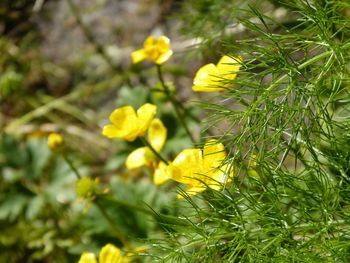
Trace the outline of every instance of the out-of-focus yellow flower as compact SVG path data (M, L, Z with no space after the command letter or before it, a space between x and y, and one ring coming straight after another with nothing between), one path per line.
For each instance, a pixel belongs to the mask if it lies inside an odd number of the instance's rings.
M144 48L135 51L131 54L133 62L133 63L137 63L145 59L150 60L157 64L162 64L165 62L172 56L173 52L170 48L169 45L170 45L170 41L166 36L162 36L157 39L152 36L149 36L144 42Z
M241 66L242 58L238 57L236 58L232 58L227 56L223 56L220 60L217 65L211 63L205 65L198 70L193 81L192 91L202 92L225 91L225 87L233 86L230 84L222 83L228 80L234 80L238 74L234 73L239 70ZM221 87L216 87L219 85Z
M115 246L111 244L106 244L101 250L99 257L99 261L97 261L95 254L90 252L85 252L82 254L78 263L126 263L131 262L131 258L130 258L123 256L121 250Z
M126 106L119 108L112 112L109 118L112 123L108 125L104 126L102 133L105 136L109 138L122 138L131 141L135 140L137 136L144 136L145 132L148 128L156 113L156 106L147 102L136 111L130 106Z
M223 183L230 182L233 175L232 171L229 174L229 166L226 164L222 165L222 163L226 157L225 149L223 144L219 143L215 140L210 140L205 145L203 151L200 149L185 149L177 156L169 167L170 171L171 179L187 185L188 189L184 191L191 196L204 191L208 187L217 190L221 190ZM183 196L179 195L177 196L180 198Z
M61 134L57 133L52 133L50 134L49 134L47 143L49 148L54 151L55 150L59 149L62 145L63 147L64 140L63 136Z
M158 152L160 152L164 145L166 140L167 132L166 128L160 119L157 118L152 120L148 130L148 140L152 147ZM128 156L126 161L126 165L128 169L134 169L142 166L147 164L156 159L156 157L149 147L145 146L136 149Z

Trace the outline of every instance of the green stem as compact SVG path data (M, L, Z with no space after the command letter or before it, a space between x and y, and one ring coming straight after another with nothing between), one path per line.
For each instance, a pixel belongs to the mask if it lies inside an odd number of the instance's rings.
M151 144L147 141L145 137L140 137L140 138L144 145L148 147L156 156L159 159L166 164L167 164L169 163L165 160L166 159L162 157L159 152L156 151Z
M113 230L118 238L126 248L131 250L132 249L125 237L120 233L114 224L113 220L100 203L98 199L96 199L93 201L101 213L105 218L106 219Z
M150 215L156 218L156 219L159 218L167 223L171 223L185 226L189 225L188 221L185 220L174 216L161 214L151 210L149 210L136 204L135 204L125 201L113 198L114 197L101 196L101 198L106 199L104 200L109 201L117 205L139 211L140 212Z
M195 142L194 138L189 129L185 121L185 119L182 113L181 113L179 105L180 103L172 96L168 87L165 83L160 65L157 65L157 69L158 77L164 90L164 92L173 106L178 119L183 127L190 138L193 144L195 144Z
M324 157L329 163L332 166L339 171L342 176L347 179L347 176L345 172L342 168L342 167L335 163L331 160L329 158L326 154L316 147L315 146L311 146L311 149L316 153ZM297 137L296 136L296 141L302 144L307 148L308 147L310 147L307 142ZM293 137L293 135L285 131L282 131L283 133L291 138ZM308 149L309 151L311 150L309 149Z
M78 180L82 178L82 177L79 172L73 164L71 160L69 158L67 154L63 152L62 155L64 159L69 166L76 176Z
M333 51L327 51L325 52L320 54L306 61L298 66L297 69L300 70L312 64L317 61L330 55L333 54ZM289 77L289 75L287 74L285 74L277 80L269 87L265 90L268 91L270 91L274 89L278 84ZM344 46L345 49L350 43L345 45Z
M105 210L103 206L100 203L98 199L93 200L93 202L97 207L101 213L105 218L106 219L118 238L122 243L123 245L129 249L131 249L131 248L128 242L124 237L118 230L114 224L112 219ZM63 153L62 155L64 159L70 167L76 176L79 181L82 177L79 172L75 167L72 162L69 158L66 153Z
M108 201L115 203L117 205L118 205L129 208L133 210L136 210L149 215L153 215L155 214L151 211L147 209L136 204L135 204L125 201L117 199L111 197L102 196L100 197Z

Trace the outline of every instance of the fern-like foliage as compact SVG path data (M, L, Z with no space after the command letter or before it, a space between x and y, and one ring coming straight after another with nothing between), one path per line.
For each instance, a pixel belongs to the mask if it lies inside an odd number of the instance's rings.
M186 197L182 204L189 207L183 218L188 221L188 225L179 227L164 226L168 234L168 238L152 240L156 262L348 262L350 255L349 229L350 225L350 117L349 74L350 28L349 5L348 1L305 0L283 1L186 1L185 7L192 15L184 17L185 22L192 22L190 29L188 25L182 29L190 37L198 37L203 40L199 50L211 49L211 57L223 55L243 57L243 65L237 79L229 82L234 86L226 91L198 104L205 109L208 115L206 125L222 134L218 137L230 151L226 162L230 164L236 175L233 183L227 184L222 192L209 190L194 198Z

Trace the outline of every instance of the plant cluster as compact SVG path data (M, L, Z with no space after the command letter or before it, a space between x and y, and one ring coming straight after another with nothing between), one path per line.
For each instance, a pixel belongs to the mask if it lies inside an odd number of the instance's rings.
M284 1L242 1L192 0L182 3L182 34L198 44L181 53L172 49L173 44L167 36L148 36L141 48L130 53L131 66L127 69L115 66L106 51L96 41L79 15L79 11L72 0L66 1L90 42L96 45L96 51L118 75L92 86L93 80L59 98L42 96L39 100L28 99L34 110L6 124L0 146L0 230L0 259L9 262L66 262L95 263L161 262L348 262L350 258L350 91L349 87L350 29L350 6L346 1L306 0ZM93 126L86 114L71 102L91 92L112 94L108 90L116 86L121 87L108 120ZM1 99L17 100L14 95L26 81L32 69L18 67L22 51L6 52L0 64L5 69L0 75ZM15 137L15 131L38 117L44 117L54 126L25 133L20 140ZM167 62L174 58L182 61L186 58L206 58L192 71L187 72L179 65ZM63 121L65 112L71 120L77 119L81 123L70 129ZM182 98L181 91L189 88L195 101ZM176 78L190 76L192 84L183 86ZM10 40L0 39L0 45L15 46ZM94 143L97 149L90 151L86 144ZM107 120L108 113L103 110L99 116ZM74 131L81 137L77 141L73 135ZM17 110L21 112L26 108L22 104ZM108 101L105 95L100 102ZM94 127L84 132L90 125Z

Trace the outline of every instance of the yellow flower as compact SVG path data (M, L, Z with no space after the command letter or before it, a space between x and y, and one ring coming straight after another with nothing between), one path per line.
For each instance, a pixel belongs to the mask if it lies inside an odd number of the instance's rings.
M137 136L144 136L145 131L147 130L156 113L156 106L147 102L136 111L130 106L126 106L119 108L112 112L109 118L112 123L108 125L104 126L102 133L105 136L109 138L122 138L131 141L135 140Z
M226 152L223 144L219 143L215 140L210 140L205 145L203 151L200 149L185 149L177 156L169 167L170 169L171 178L174 180L187 185L188 189L184 191L191 196L204 191L208 187L216 190L220 190L223 184L230 181L233 174L232 172L228 173L230 169L228 164L221 165L226 156ZM180 199L183 196L179 195Z
M211 63L205 65L198 70L193 81L192 91L202 92L225 91L225 87L229 87L233 85L223 83L223 81L232 80L236 78L237 74L233 72L239 71L241 65L242 59L239 57L235 58L231 58L227 56L223 56L220 60L217 65ZM216 87L219 85L220 87Z
M82 254L78 263L126 263L131 261L130 258L123 256L121 250L115 246L111 244L106 244L101 250L99 257L99 261L97 261L95 254L90 252L85 252Z
M133 63L137 63L145 59L150 60L157 64L162 64L165 62L172 56L173 52L170 48L169 45L170 45L170 41L166 36L162 36L157 39L152 36L149 36L144 42L144 48L135 51L131 54L133 62Z
M62 135L58 133L53 133L49 134L47 143L49 148L54 151L55 150L59 149L63 144L64 143L64 139Z

